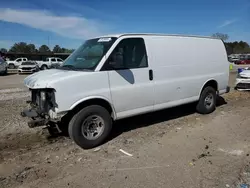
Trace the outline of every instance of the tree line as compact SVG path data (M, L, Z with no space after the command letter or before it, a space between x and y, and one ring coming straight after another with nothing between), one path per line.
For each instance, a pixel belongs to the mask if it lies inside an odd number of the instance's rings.
M16 43L8 50L4 48L1 48L0 51L3 53L11 52L16 53L51 53L49 52L58 53L71 53L75 50L73 49L69 49L58 46L60 45L55 45L52 50L46 45L42 45L38 48L33 44L28 44L24 42L18 42L20 43Z
M71 53L75 50L73 49L69 49L60 47L59 45L55 45L52 51L47 45L42 45L38 48L33 44L28 44L24 42L18 42L20 43L16 43L8 50L4 48L1 48L0 51L3 53L11 52L18 53L47 53L51 52L56 53ZM224 41L225 45L228 55L233 54L239 54L250 53L250 47L248 43L244 41L227 42L227 41L229 38L230 37L226 34L220 33L216 33L211 36L213 37L222 39Z
M226 34L220 33L216 33L211 36L217 38L218 38L223 40L225 44L225 45L228 55L233 54L243 54L250 53L250 46L247 42L243 41L227 42L227 41L229 38L230 37Z

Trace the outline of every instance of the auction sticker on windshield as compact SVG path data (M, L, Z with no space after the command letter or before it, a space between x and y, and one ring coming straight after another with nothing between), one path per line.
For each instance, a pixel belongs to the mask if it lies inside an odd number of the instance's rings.
M100 42L108 42L112 40L111 38L101 38L97 41Z

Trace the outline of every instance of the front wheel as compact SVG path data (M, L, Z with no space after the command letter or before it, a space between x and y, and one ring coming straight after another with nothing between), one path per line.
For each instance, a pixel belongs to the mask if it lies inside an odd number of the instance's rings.
M41 70L47 70L48 69L47 65L42 65L41 68Z
M10 64L9 67L9 69L15 69L15 65L14 64Z
M199 102L198 103L196 107L197 112L203 114L208 114L213 112L216 108L216 92L214 88L209 86L205 88L204 88L200 96Z
M4 72L4 75L7 75L8 73L7 66Z
M84 149L89 149L97 146L101 144L106 140L110 133L112 128L112 119L109 112L103 107L98 105L92 105L84 108L76 114L74 115L69 124L68 130L69 134L69 135L74 141L77 145Z

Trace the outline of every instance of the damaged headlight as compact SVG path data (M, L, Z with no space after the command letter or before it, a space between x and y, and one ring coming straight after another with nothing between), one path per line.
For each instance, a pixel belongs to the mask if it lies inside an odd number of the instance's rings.
M55 90L53 89L31 89L32 95L31 95L32 97L30 103L34 106L41 110L42 111L47 112L48 110L57 106L55 100Z
M41 91L40 96L41 96L41 100L44 101L46 100L46 95L45 91Z

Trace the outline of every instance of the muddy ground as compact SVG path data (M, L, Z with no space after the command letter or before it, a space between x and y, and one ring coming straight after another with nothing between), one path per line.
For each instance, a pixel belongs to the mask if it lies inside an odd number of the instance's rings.
M98 148L90 150L83 150L78 147L67 137L49 138L47 131L40 128L32 129L27 128L27 120L19 116L21 110L28 105L24 101L30 96L21 83L25 76L15 75L0 77L0 187L23 187L37 188L58 187L89 188L109 188L129 187L138 188L167 187L171 188L188 187L196 188L215 187L238 187L244 183L250 183L250 117L250 93L233 91L223 96L225 100L221 99L216 111L209 115L200 115L196 113L192 104L124 120L116 123L110 140ZM230 83L232 86L236 75L231 74ZM122 149L133 156L128 156L118 150Z

